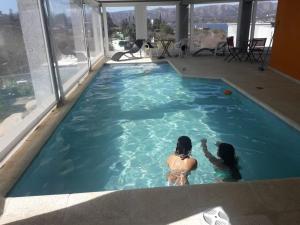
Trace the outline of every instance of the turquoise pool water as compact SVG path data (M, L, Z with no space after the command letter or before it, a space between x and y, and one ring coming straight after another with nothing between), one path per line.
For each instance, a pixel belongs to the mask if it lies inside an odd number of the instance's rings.
M220 140L233 144L240 159L241 173L244 180L252 180L300 176L300 134L295 130L220 80L196 79L181 78L169 64L150 64L105 65L45 145L40 153L32 163L8 195L14 196L56 194L107 190L166 186L165 176L167 172L166 159L175 149L177 138L182 135L190 136L193 143L192 155L198 159L199 168L190 175L189 180L191 184L198 184L216 182L220 176L200 151L200 139L204 137L208 139L208 147L212 152L216 152L215 141ZM225 89L233 89L233 93L230 97L222 94Z

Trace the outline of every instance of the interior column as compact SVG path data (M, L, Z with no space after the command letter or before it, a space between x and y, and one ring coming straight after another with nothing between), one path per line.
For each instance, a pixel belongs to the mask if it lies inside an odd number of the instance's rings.
M176 41L179 41L185 38L188 38L189 17L189 11L188 4L179 3L176 8Z
M241 51L244 52L247 50L248 41L249 37L249 33L251 20L252 6L252 1L246 0L240 0L239 9L239 19L238 23L237 42L237 46L240 47Z
M146 6L141 4L135 6L135 16L136 34L136 39L142 39L146 40L147 38L147 15Z

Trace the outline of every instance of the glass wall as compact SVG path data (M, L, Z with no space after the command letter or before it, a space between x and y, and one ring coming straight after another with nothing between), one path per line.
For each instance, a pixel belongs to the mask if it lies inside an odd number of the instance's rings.
M37 0L13 0L9 1L0 1L0 162L9 152L48 111L57 103L56 94L58 91L54 89L54 82L55 72L50 64L51 55L46 40L45 24L42 24L42 7ZM87 43L90 50L90 58L93 64L104 53L103 46L101 19L98 7L95 3L91 5L87 4L86 13L86 23L84 23L84 14L82 1L76 0L49 0L44 1L50 34L51 43L54 51L54 55L52 59L57 60L59 66L57 75L61 80L64 91L66 92L74 85L77 80L83 76L88 69L87 50ZM86 38L84 31L84 24L86 33Z
M276 16L277 8L278 1L277 1L271 0L273 1L259 1L258 0L255 14L256 16L255 21L254 34L254 38L267 38L266 46L269 46L274 30Z
M234 36L234 40L236 43L237 29L238 18L239 8L239 2L232 2L230 3L222 3L200 4L195 4L193 8L192 23L192 48L196 49L199 48L215 48L219 42L226 41L226 37L230 36Z
M147 34L148 40L152 41L150 42L155 42L160 39L175 39L176 29L176 6L171 5L173 6L147 6L146 11L147 9Z
M90 54L90 58L92 63L96 61L100 57L104 55L103 44L102 46L103 41L102 36L101 21L101 17L99 13L99 9L97 6L91 5L85 5L84 10L85 8L85 27L87 42L89 48Z
M107 26L108 40L108 51L111 52L122 51L130 49L133 45L136 38L135 15L135 11L133 6L123 7L105 7L106 13Z
M55 98L52 86L48 60L45 45L40 17L39 8L36 1L30 0L12 0L8 1L0 1L0 161L4 156L16 142L17 138L25 134L33 123L41 117L55 102Z
M81 1L67 0L47 0L49 16L50 30L52 37L56 59L57 59L59 67L59 71L63 86L64 91L67 92L73 85L88 69L88 65L86 47L84 36L83 8Z

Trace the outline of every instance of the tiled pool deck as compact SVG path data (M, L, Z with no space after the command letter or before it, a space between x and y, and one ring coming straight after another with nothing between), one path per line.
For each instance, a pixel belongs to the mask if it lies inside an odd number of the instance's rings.
M69 95L66 106L56 109L28 136L24 143L0 169L0 220L0 224L32 224L36 225L43 224L123 224L199 224L199 213L208 208L220 206L226 211L231 220L231 225L300 225L300 178L268 181L229 183L224 183L179 187L146 189L123 191L71 194L29 197L7 198L4 205L4 197L8 190L31 160L58 123L68 111L80 93L85 88L90 78L78 85L78 90ZM168 60L185 76L193 76L209 78L222 78L259 103L270 109L293 126L299 129L300 121L300 84L269 70L262 72L257 69L257 64L234 62L230 63L224 62L223 58L207 57L200 57L196 58L172 58ZM146 59L139 62L150 61Z

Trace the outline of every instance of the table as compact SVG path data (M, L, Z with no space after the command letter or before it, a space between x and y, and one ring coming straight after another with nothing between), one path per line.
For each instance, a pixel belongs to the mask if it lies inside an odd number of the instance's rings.
M158 41L162 44L163 50L162 54L158 57L160 58L163 57L167 54L169 57L172 57L168 50L171 43L174 42L174 39L161 39Z

